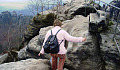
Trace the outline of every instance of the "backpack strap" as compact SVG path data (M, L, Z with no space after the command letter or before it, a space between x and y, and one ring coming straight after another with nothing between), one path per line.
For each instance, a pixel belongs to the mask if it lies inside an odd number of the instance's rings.
M64 41L65 40L62 40L59 45Z
M58 33L61 29L59 29L55 35L59 34Z
M51 35L54 35L52 33L52 29L51 31Z
M61 29L59 29L55 35L59 34L58 33ZM65 40L62 40L59 45L64 41Z

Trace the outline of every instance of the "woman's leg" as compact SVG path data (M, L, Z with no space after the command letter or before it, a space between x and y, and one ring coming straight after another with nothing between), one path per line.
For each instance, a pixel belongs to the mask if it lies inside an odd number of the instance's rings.
M50 54L52 57L52 70L56 70L57 68L57 58L58 58L57 54Z
M59 57L59 61L58 70L63 70L63 68L65 60L65 54L59 54L58 57Z

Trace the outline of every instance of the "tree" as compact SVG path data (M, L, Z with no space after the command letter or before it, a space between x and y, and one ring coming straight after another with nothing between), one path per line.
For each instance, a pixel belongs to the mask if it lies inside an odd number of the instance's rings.
M51 9L48 7L52 7L52 6L54 7L52 8L57 7L57 11L58 9L58 8L61 4L62 6L62 0L30 0L29 3L28 7L29 11L33 13L35 15L39 13L40 12L42 12L43 15L43 11Z
M3 52L1 43L0 46L0 54Z
M39 13L39 12L43 12L44 11L45 3L47 3L47 0L30 0L29 3L28 8L30 12L31 12L35 15Z

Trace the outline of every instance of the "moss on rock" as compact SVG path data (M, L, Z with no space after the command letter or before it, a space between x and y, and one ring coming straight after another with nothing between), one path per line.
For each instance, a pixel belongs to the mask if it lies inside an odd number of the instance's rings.
M55 19L56 19L56 15L54 13L50 13L46 15L38 14L37 15L33 17L32 21L27 27L27 32L26 30L24 37L26 43L27 41L27 43L34 37L39 34L39 32L40 28L50 26L52 26Z

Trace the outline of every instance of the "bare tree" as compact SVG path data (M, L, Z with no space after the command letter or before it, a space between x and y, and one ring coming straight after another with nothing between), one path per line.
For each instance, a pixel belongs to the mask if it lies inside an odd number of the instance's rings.
M29 3L28 7L29 11L33 13L35 15L39 13L39 12L43 12L47 3L48 3L48 0L30 0Z
M43 15L43 11L51 9L49 7L53 6L54 7L52 8L57 7L57 11L60 5L61 7L62 3L62 0L30 0L29 3L28 7L29 11L33 13L35 15L39 13L40 12L42 12Z

